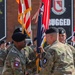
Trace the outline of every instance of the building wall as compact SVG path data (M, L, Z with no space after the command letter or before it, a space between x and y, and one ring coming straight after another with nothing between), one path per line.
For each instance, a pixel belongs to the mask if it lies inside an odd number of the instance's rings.
M7 22L6 20L7 25L6 23L7 29L7 35L6 39L9 41L11 41L11 36L15 27L15 26L19 24L17 21L17 10L18 6L15 0L7 0L6 8L7 6L6 11L7 15L6 18Z
M6 39L7 41L11 41L12 40L11 37L15 28L18 26L20 26L20 23L19 25L17 18L18 16L17 12L18 14L18 5L16 1L17 0L6 0L7 2L6 6L7 5L6 13L7 11L6 21L7 19L6 24L7 22L6 26L7 24L7 35ZM32 1L32 5L31 18L31 20L34 14L35 14L39 7L40 3L41 0L30 0ZM37 36L36 35L36 34L37 30L36 32L37 27L37 23L35 23L35 20L32 20L32 29L33 37ZM75 9L75 3L74 5L74 11ZM74 18L75 20L75 16L74 14ZM75 26L75 22L74 20L74 24ZM74 0L74 4L75 2L75 0Z
M7 1L7 4L6 5L7 5L7 9L6 8L7 16L6 16L6 19L7 21L6 22L8 23L6 24L7 26L6 27L7 27L7 36L6 39L7 41L11 41L12 39L11 39L11 36L12 36L14 30L18 26L20 26L20 24L18 23L18 19L17 18L18 18L18 4L17 4L16 0L6 0ZM40 0L31 0L32 2L31 20L34 14L35 14L39 6ZM36 30L37 27L36 27L37 25L34 23L34 20L32 20L32 25L34 25L34 26L32 26L32 30L34 34L33 37L35 37L36 36L36 31L35 30ZM34 32L35 31L35 32Z

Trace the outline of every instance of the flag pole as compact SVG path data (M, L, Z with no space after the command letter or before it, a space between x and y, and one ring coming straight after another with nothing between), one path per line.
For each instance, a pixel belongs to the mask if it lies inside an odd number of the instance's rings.
M24 0L22 0L22 32L24 35L24 18L23 20L24 12Z

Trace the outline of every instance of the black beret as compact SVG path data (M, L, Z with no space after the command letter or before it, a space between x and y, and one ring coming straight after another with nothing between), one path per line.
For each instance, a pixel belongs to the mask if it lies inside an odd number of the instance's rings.
M58 30L59 34L63 34L66 33L65 29L61 27L59 27Z
M21 32L22 34L22 28L18 27L20 28L16 28L13 33ZM24 33L26 36L27 38L27 35L24 29Z
M22 32L15 32L17 33L13 33L12 38L14 41L19 42L23 41L26 37L26 35L21 33Z
M57 28L53 27L51 27L47 30L46 31L45 33L47 34L54 33L58 33L58 32Z

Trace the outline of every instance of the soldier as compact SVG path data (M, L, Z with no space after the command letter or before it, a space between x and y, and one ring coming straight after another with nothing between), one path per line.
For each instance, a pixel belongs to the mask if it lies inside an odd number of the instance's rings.
M14 45L12 42L10 43L7 42L6 45L6 51L5 49L6 54L6 56Z
M12 37L13 43L14 41L14 46L10 49L8 54L6 58L3 70L2 75L25 75L26 67L26 60L25 56L21 53L21 49L25 46L25 41L24 41L26 37L26 35L21 33L22 32L15 32L17 33L13 33Z
M66 45L62 43L60 43L57 39L57 34L58 36L57 32L58 32L56 28L51 28L47 30L46 33L46 39L47 43L51 46L46 48L48 49L44 52L44 50L41 51L43 51L42 54L43 55L42 62L42 69L39 75L71 75L75 75L75 74L73 74L74 68L73 57L71 49Z
M59 40L60 42L65 44L66 42L66 37L67 37L65 29L61 27L58 28L59 33L58 38L59 36Z
M3 40L1 41L0 42L0 49L5 50L6 44L7 43Z
M59 40L60 42L65 44L69 46L71 49L73 53L74 63L75 66L75 48L71 45L67 43L66 44L66 39L67 35L66 34L66 30L64 28L60 27L58 28L59 34Z
M36 65L35 64L36 58L37 58L35 53L32 47L31 49L31 46L27 46L25 45L24 49L23 47L21 51L26 58L27 58L28 62L26 65L26 70L29 74L30 75L32 74L33 75L33 74L36 70ZM20 28L16 28L18 29L15 29L14 33L18 32L22 32L22 29Z
M5 60L6 56L5 47L5 43L3 39L1 42L0 40L0 75L2 75L2 72Z
M36 59L36 55L34 51L35 50L31 50L33 49L29 46L27 46L22 49L22 53L25 53L25 56L28 58L29 62L30 63L26 64L26 71L29 71L30 72L29 75L34 75L32 74L36 71L36 67L35 63Z
M37 60L38 56L36 56L36 45L35 47L36 44L32 44L34 45L27 46L23 48L22 52L24 53L25 50L25 54L28 59L29 59L30 62L31 63L26 65L27 71L29 70L31 72L30 75L34 75L35 74L37 69L36 64L36 58ZM33 41L33 43L36 41L36 37Z

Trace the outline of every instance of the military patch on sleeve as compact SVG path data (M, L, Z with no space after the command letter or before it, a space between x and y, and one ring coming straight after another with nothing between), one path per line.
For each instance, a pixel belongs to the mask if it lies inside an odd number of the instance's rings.
M15 58L15 61L12 63L14 63L14 67L16 67L16 68L20 66L20 59L19 58Z
M20 66L20 62L16 61L14 63L14 67L18 68Z
M48 52L42 60L42 65L44 68L48 65L50 58L50 54Z
M48 63L48 59L46 58L45 57L42 61L42 67L45 68L46 67Z
M43 64L46 64L47 60L45 57L43 60Z

